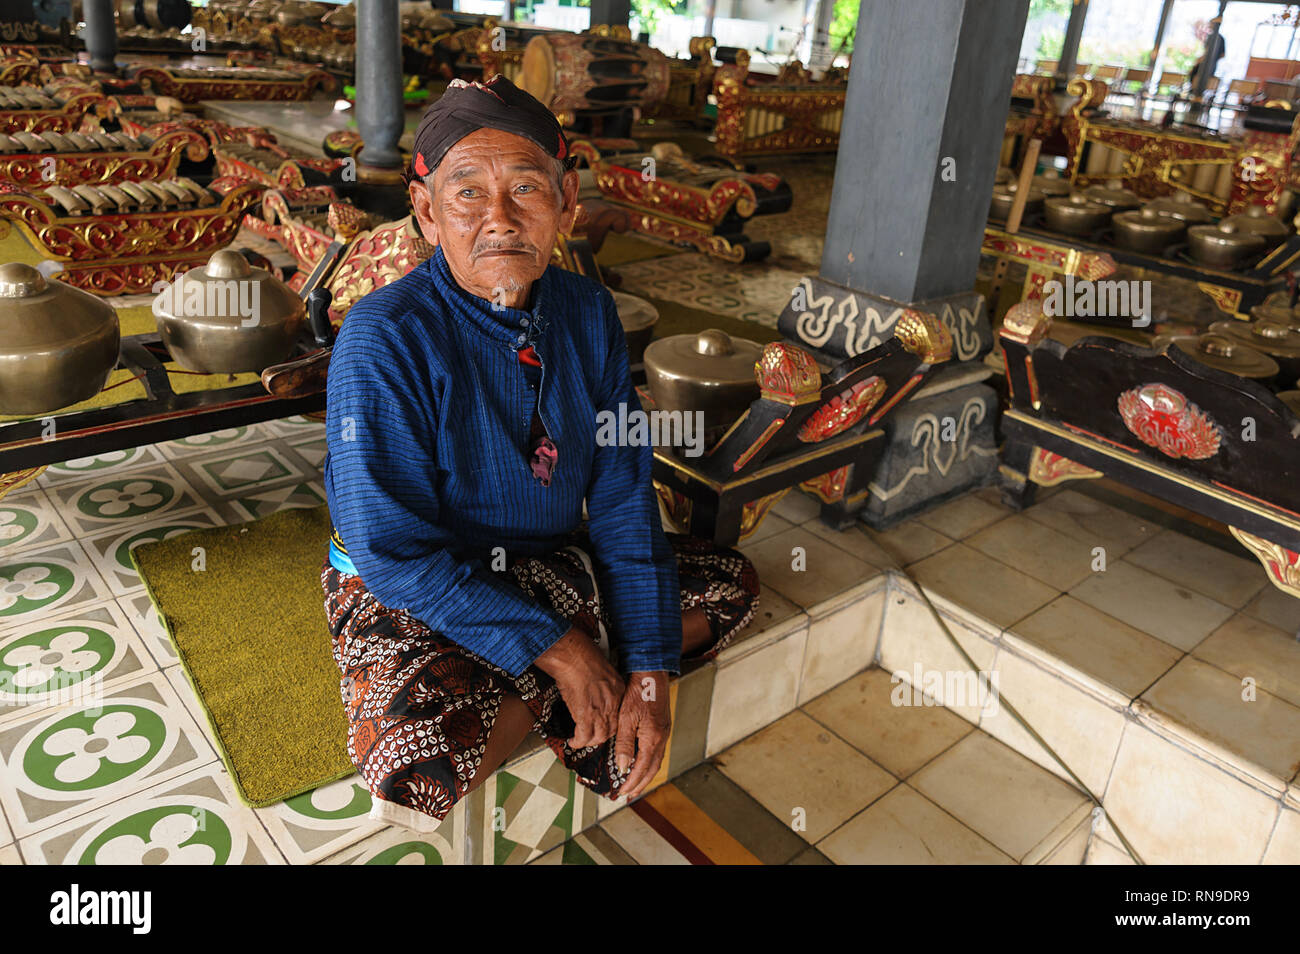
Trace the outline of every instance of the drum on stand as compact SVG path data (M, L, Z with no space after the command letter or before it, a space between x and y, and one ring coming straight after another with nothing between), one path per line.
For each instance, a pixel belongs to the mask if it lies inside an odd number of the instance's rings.
M603 117L611 117L660 102L666 95L669 83L669 65L665 55L648 46L618 39L587 34L556 34L531 38L524 50L518 85L550 108L565 126L573 126Z

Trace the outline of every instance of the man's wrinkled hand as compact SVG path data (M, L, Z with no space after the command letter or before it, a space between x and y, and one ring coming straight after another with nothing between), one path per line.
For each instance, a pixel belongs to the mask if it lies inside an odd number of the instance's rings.
M575 724L574 736L566 742L575 750L601 744L615 735L619 724L619 706L625 687L622 679L592 639L575 626L536 660L536 665L552 677Z
M667 672L630 672L620 708L614 753L617 767L622 774L631 766L631 773L621 786L618 795L633 798L640 795L659 770L667 745L671 728L668 681Z

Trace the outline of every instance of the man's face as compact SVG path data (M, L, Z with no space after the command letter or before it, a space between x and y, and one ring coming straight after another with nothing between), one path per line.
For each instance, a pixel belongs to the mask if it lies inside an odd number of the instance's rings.
M480 129L461 140L447 152L434 173L432 193L422 180L413 181L409 189L415 217L427 241L441 246L452 275L464 290L505 307L521 307L526 303L532 283L542 275L550 261L558 230L570 230L577 203L578 177L575 171L566 172L562 185L556 181L556 162L531 139L494 129Z

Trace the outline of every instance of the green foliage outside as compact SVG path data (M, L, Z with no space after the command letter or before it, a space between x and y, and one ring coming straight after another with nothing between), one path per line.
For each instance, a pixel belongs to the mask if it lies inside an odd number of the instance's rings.
M830 29L830 38L829 45L832 52L838 52L843 44L843 51L846 55L852 53L853 47L853 35L856 27L859 11L860 0L835 0Z
M1078 63L1144 68L1150 64L1152 50L1138 41L1107 37L1099 40L1086 40L1080 44ZM1186 74L1201 54L1201 46L1195 42L1187 45L1165 46L1163 69ZM1060 58L1064 43L1064 28L1052 26L1042 30L1033 56L1038 60L1055 60ZM1029 13L1030 20L1038 17L1068 17L1072 6L1071 0L1032 0Z
M632 13L639 26L639 31L633 32L644 32L652 34L656 31L662 18L673 13L685 13L686 0L638 0L632 0Z

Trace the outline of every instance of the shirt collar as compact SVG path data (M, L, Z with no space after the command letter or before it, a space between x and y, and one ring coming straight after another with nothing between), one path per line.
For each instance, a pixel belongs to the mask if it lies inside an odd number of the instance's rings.
M532 305L528 310L501 306L464 290L455 280L446 261L442 248L438 246L427 264L434 284L457 320L517 351L536 343L545 329L548 319L548 303L552 266L549 265L532 289Z

